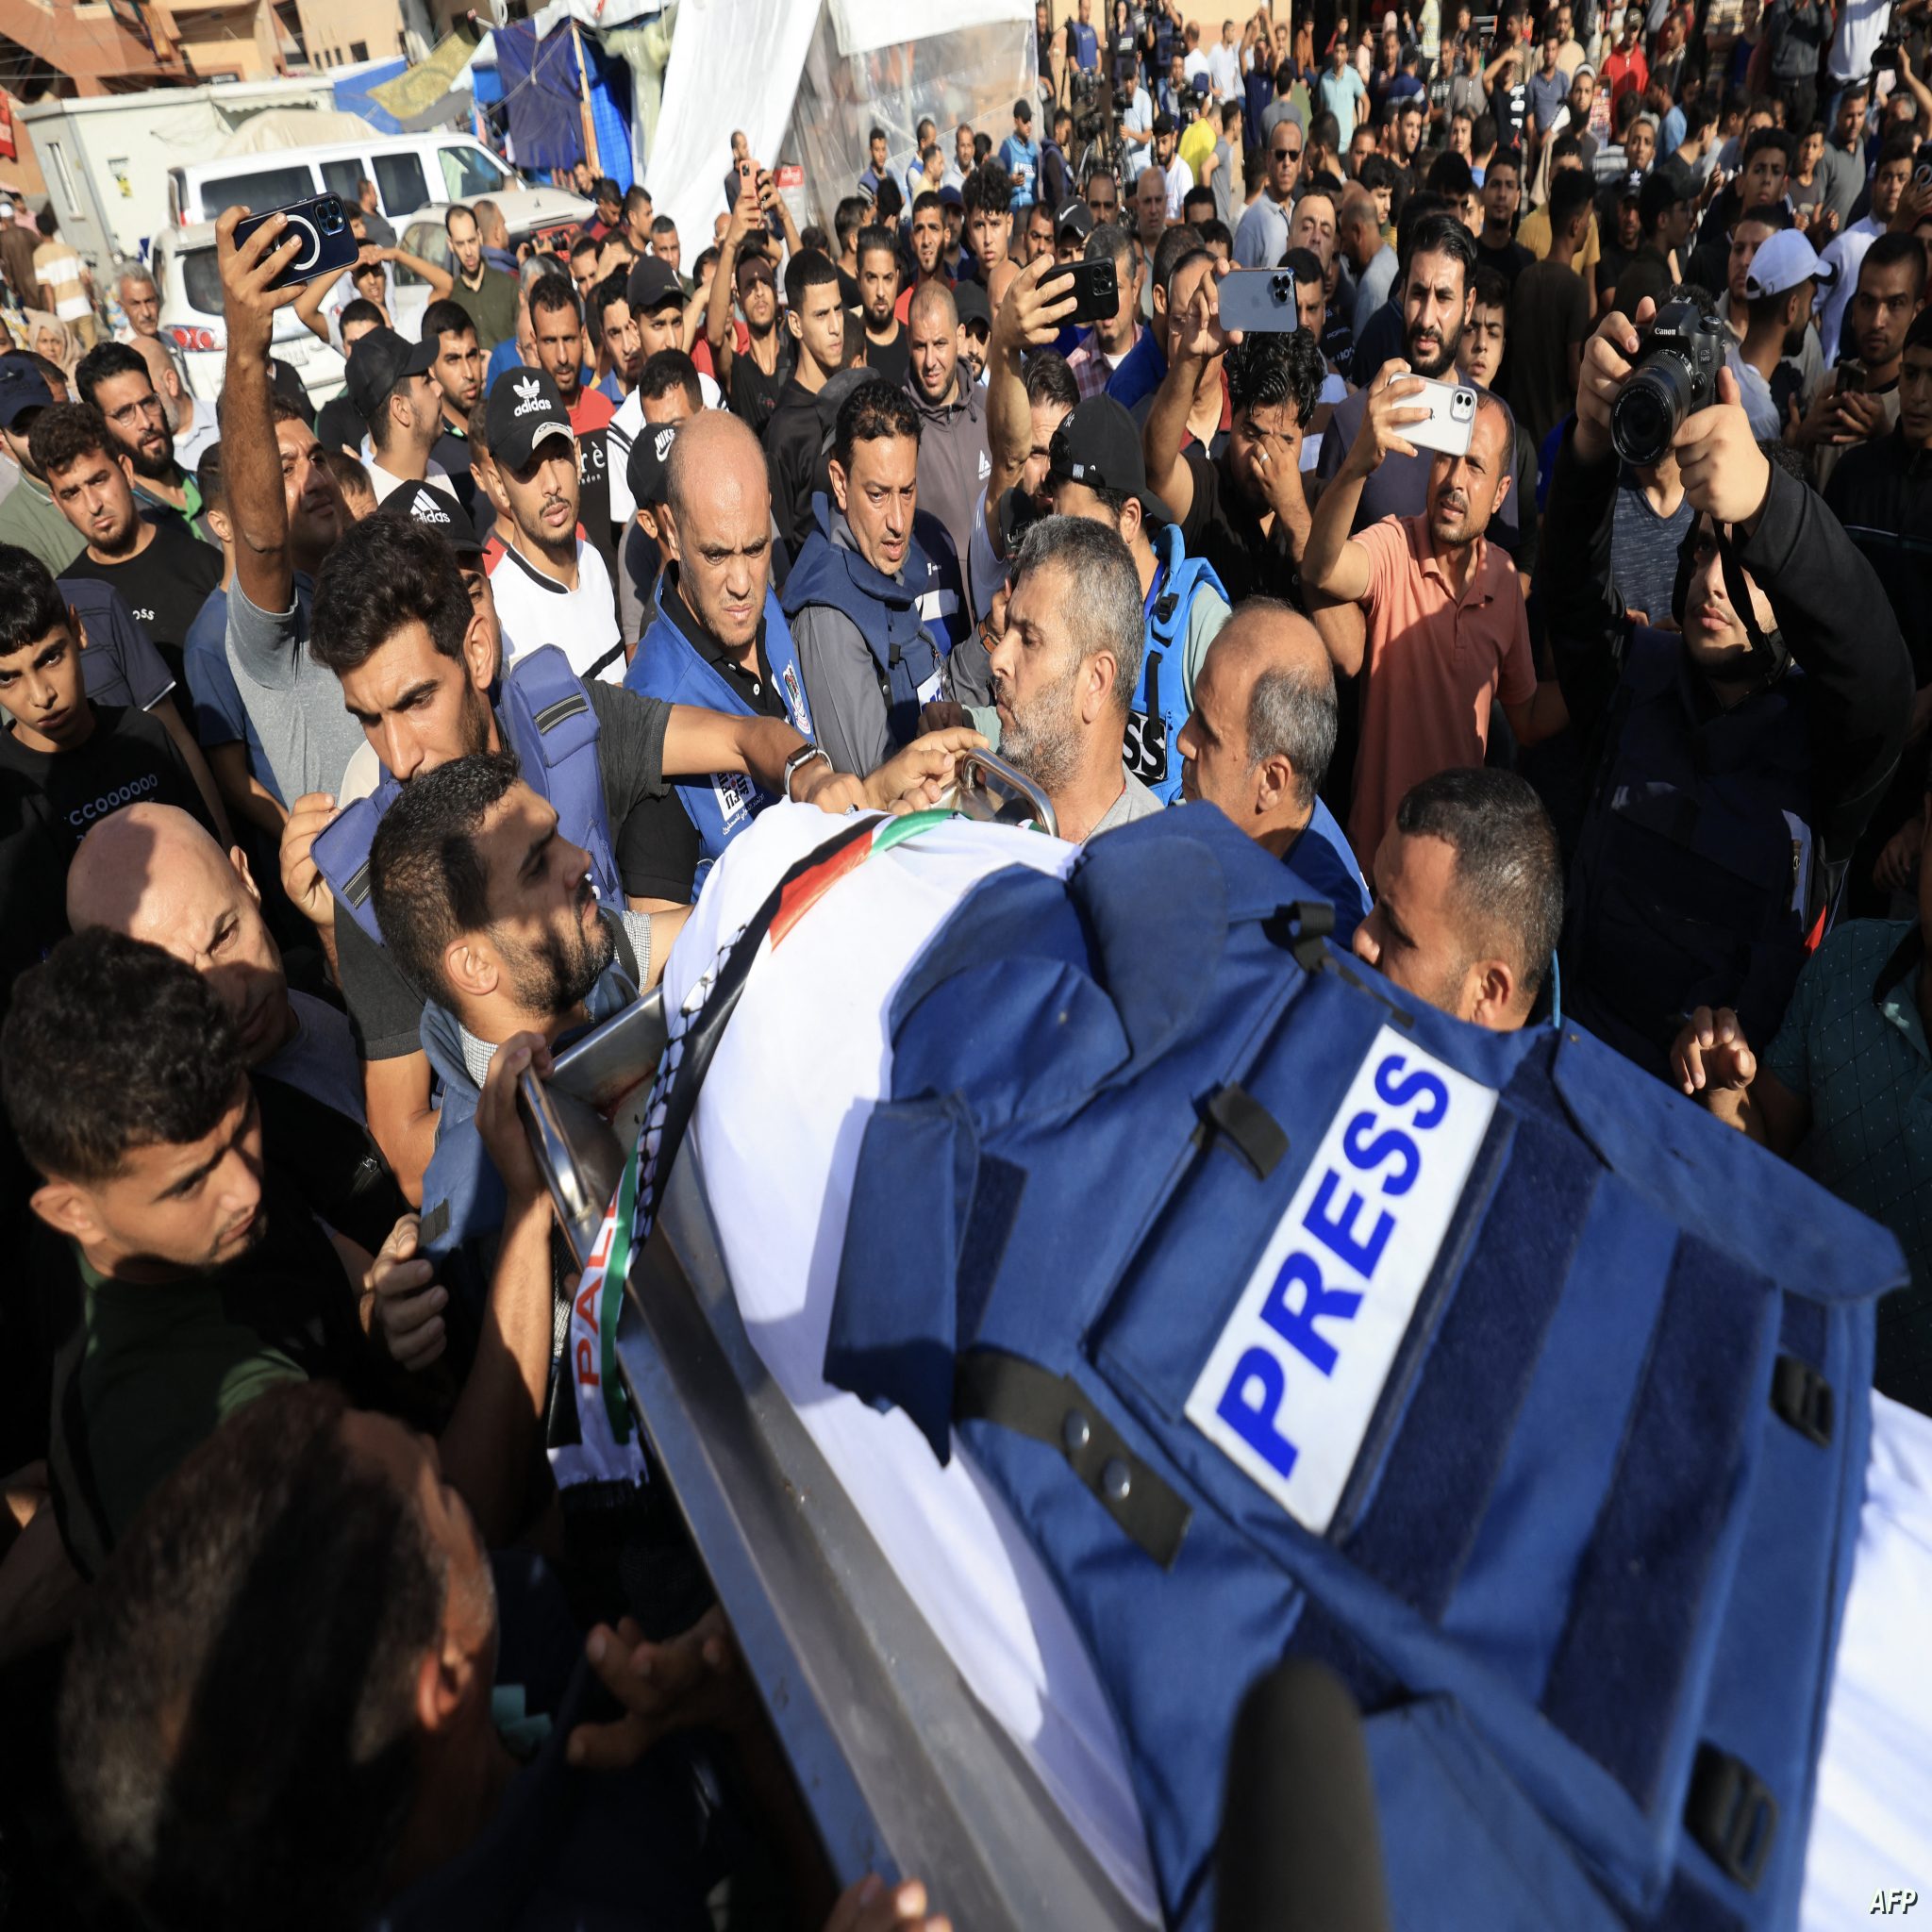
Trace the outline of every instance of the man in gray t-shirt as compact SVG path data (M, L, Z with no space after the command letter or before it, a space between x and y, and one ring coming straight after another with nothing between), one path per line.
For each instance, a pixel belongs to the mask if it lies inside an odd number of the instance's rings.
M222 427L220 475L208 507L224 514L232 530L234 569L227 608L226 655L242 699L285 800L292 807L305 793L334 792L363 734L345 709L335 675L312 661L308 649L309 585L349 521L325 462L325 448L299 411L274 394L268 361L275 311L299 293L299 284L278 291L269 286L292 252L282 219L273 215L239 247L233 244L231 221L217 224L228 350L219 416Z
M1659 465L1643 469L1622 466L1614 508L1611 558L1613 582L1624 608L1653 626L1674 624L1672 608L1680 544L1694 517L1678 475L1674 453Z

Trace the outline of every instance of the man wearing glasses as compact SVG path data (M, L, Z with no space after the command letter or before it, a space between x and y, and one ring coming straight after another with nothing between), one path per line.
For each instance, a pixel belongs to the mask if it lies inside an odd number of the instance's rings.
M1290 216L1293 192L1299 175L1304 146L1303 129L1293 121L1283 120L1274 126L1265 151L1267 167L1263 192L1243 214L1234 239L1234 261L1239 268L1272 267L1278 263L1290 247Z

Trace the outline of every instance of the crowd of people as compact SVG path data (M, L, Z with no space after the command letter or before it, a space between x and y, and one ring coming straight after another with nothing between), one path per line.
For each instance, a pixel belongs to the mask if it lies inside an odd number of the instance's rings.
M1164 810L1221 811L1334 911L1334 941L1420 1000L1482 1028L1578 1024L1895 1232L1912 1281L1880 1307L1875 1387L1932 1413L1932 118L1926 0L1508 7L1482 36L1467 7L1199 25L1166 7L1041 4L1040 87L989 125L874 131L852 181L810 184L828 224L808 226L737 134L712 236L694 258L647 190L580 175L596 217L564 244L519 243L491 203L448 209L446 262L404 257L371 208L341 276L277 289L294 246L280 221L218 224L226 366L218 404L190 393L145 274L121 275L109 316L50 222L0 219L15 349L0 358L0 1003L11 1275L0 1310L8 1513L0 1520L0 1685L22 1715L0 1812L0 1854L81 1924L436 1925L612 1906L649 1869L649 1924L691 1924L720 1881L842 1932L937 1923L917 1883L831 1896L808 1828L667 1498L602 1512L560 1492L547 1462L575 1281L515 1107L518 1078L655 985L713 865L781 801L836 815L934 803L981 745L1029 779L1072 844ZM1651 460L1626 460L1618 404L1668 336L1679 406ZM284 308L346 358L343 392L317 409L273 343ZM1409 441L1430 381L1473 391L1466 449L1439 455ZM1291 276L1279 327L1224 325L1229 274ZM430 285L416 340L393 326L392 268ZM1074 263L1111 267L1106 311L1075 323Z

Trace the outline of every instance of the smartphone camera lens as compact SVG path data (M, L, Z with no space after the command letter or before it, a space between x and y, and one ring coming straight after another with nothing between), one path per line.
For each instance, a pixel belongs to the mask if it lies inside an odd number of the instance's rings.
M323 233L330 236L341 234L345 225L345 220L340 200L329 196L324 200L319 210L320 226Z

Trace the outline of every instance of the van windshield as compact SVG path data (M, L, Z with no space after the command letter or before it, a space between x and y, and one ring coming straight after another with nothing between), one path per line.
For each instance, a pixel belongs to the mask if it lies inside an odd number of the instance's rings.
M448 201L466 202L499 192L508 185L508 176L500 165L483 151L474 146L443 146L437 151Z
M205 179L200 189L203 219L214 220L230 206L239 205L250 212L266 212L312 197L316 192L311 169L306 165L258 168L248 172Z

